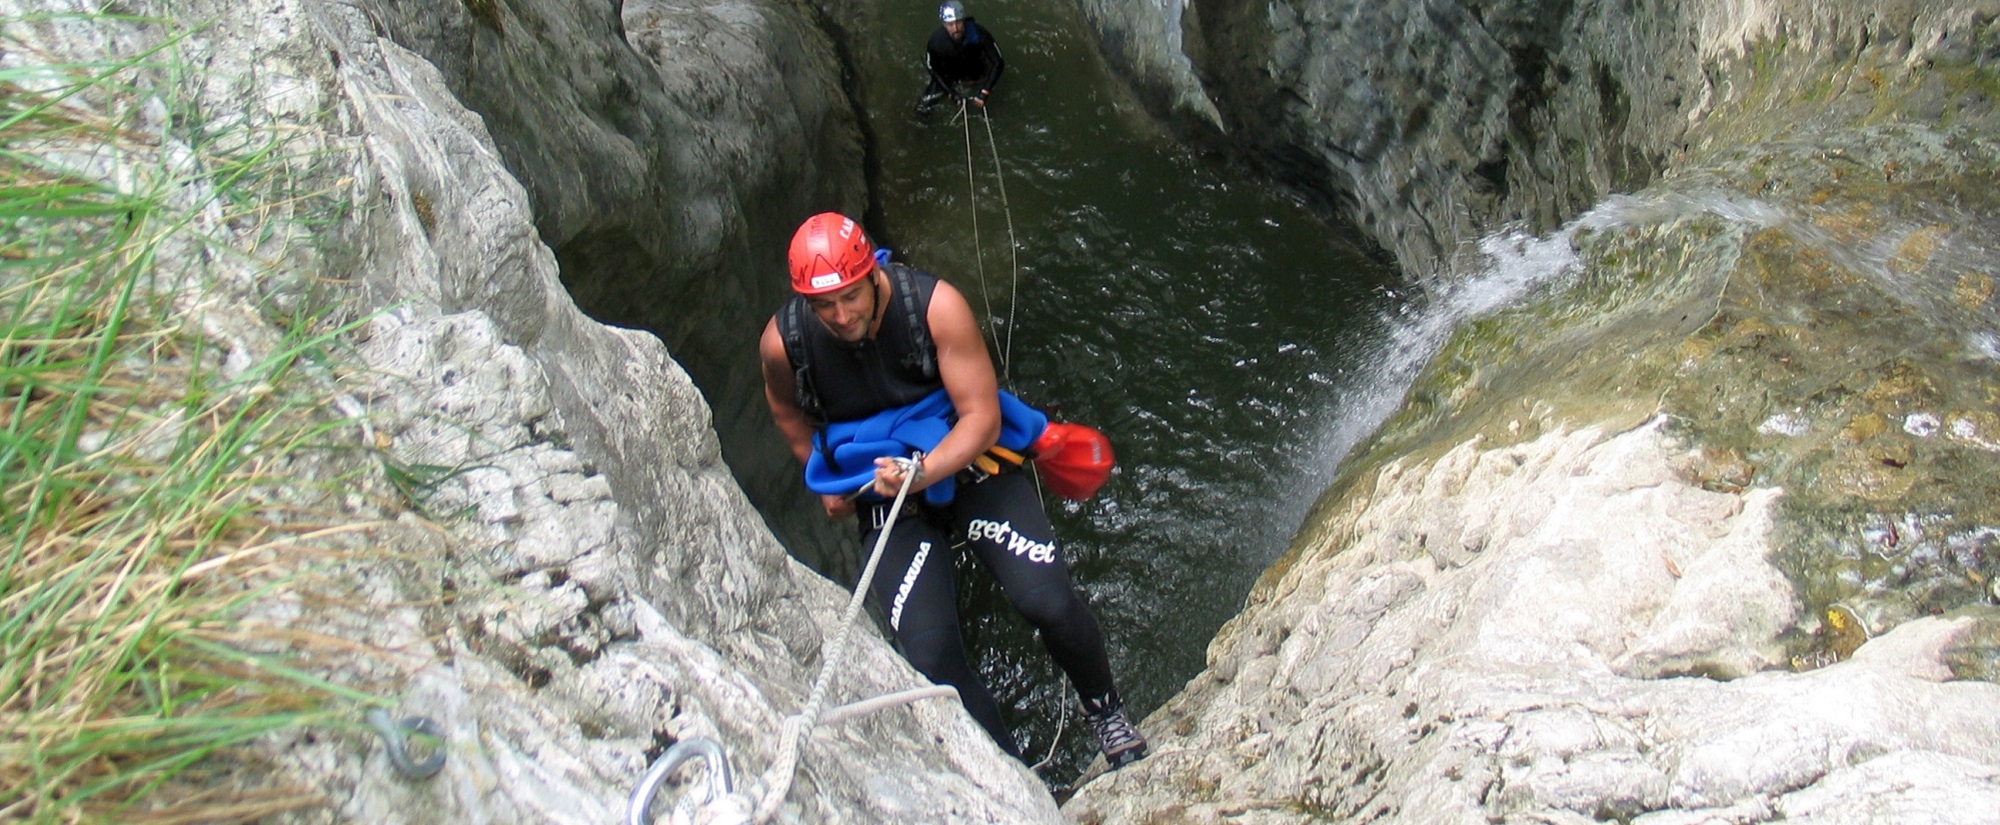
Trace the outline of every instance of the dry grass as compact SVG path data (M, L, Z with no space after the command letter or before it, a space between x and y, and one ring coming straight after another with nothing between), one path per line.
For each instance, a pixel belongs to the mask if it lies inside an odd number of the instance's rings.
M298 307L271 319L270 347L243 360L187 322L186 309L207 280L196 261L258 261L276 223L296 219L313 197L279 190L285 143L269 136L211 135L182 120L163 77L174 73L170 39L159 50L106 65L49 62L0 70L0 402L0 822L244 822L321 802L315 794L285 785L245 744L317 722L372 698L311 676L315 655L352 655L338 646L242 622L246 607L277 589L298 586L316 549L367 531L334 512L308 513L317 495L313 478L359 436L327 411L340 329ZM0 50L32 56L32 46L0 39ZM193 153L166 152L168 141L179 141Z

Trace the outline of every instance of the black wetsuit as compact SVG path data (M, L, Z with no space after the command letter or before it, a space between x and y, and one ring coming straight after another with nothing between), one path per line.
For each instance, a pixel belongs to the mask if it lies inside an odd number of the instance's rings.
M1005 62L991 34L972 17L965 17L962 39L954 40L943 26L936 29L929 39L926 50L926 63L930 76L918 107L926 110L949 94L983 97L993 89L1005 67Z
M1101 628L1072 581L1053 528L1028 475L1003 463L1000 474L980 477L970 470L960 475L953 500L941 509L920 504L921 495L907 499L887 542L870 590L904 656L932 682L956 687L968 712L1008 754L1021 755L996 703L966 654L957 611L955 540L964 539L964 546L998 579L1011 605L1040 630L1049 653L1085 698L1116 694ZM857 345L839 341L803 307L803 298L779 311L779 322L795 372L814 398L801 398L801 408L825 410L828 420L856 420L898 405L888 401L941 389L934 344L925 321L936 278L893 263L884 267L895 286L878 335ZM860 506L862 549L872 551L890 504Z

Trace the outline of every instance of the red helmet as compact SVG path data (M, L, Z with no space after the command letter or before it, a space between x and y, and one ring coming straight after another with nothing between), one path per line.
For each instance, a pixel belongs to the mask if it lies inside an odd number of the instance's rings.
M1051 489L1063 498L1080 501L1090 498L1109 480L1115 461L1109 440L1100 432L1086 425L1064 422L1050 422L1045 430L1030 447L1036 469Z
M875 265L873 247L865 234L853 220L835 212L824 212L808 218L796 231L789 249L789 268L792 287L798 294L815 295L836 291L856 282L870 273Z

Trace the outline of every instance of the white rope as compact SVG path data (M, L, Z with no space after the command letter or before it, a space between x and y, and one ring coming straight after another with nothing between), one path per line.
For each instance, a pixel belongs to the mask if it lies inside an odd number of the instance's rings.
M979 226L972 135L970 129L970 109L966 99L959 97L959 118L963 125L968 186L968 198L971 226L974 243L977 278L985 316L990 320L993 316L989 292L984 271L982 242ZM999 352L1001 343L996 331L991 330L990 322L988 332L992 335L994 351ZM1007 372L1004 358L1001 363L1003 375ZM990 117L987 125L990 133Z
M957 689L948 685L935 685L925 687L913 688L858 701L829 710L821 718L821 723L830 726L852 719L862 717L878 711L928 698L947 698L957 701L960 697Z
M1043 759L1030 766L1031 771L1039 772L1045 767L1051 764L1066 727L1069 705L1068 698L1070 681L1065 671L1063 688L1059 692L1059 705L1062 709L1057 728L1050 744L1049 750Z
M1019 273L1018 252L1019 247L1011 215L1011 210L1004 183L1004 169L1001 163L992 129L990 116L982 109L982 119L986 128L1003 214L1007 225L1012 273L1010 277L1010 291L1008 307L1006 343L1000 359L1003 381L1011 377L1011 347L1017 318Z
M1000 365L1000 377L1003 384L1011 378L1011 349L1018 305L1019 262L1018 255L1019 246L1004 183L1004 169L997 151L997 143L992 128L990 115L982 107L979 113L987 134L1003 216L1006 221L1010 254L1009 298L1007 308L1007 333L1004 343L996 330L989 330ZM970 130L971 108L961 97L958 115L963 124L967 160L968 200L975 251L976 271L986 318L994 319L983 264L983 244L979 227L974 158L974 141Z
M920 453L918 459L899 459L904 465L904 479L852 596L842 615L839 629L825 650L819 672L805 704L798 713L783 722L778 756L763 778L766 792L756 811L755 821L760 824L769 822L783 803L795 776L801 741L816 722L835 673L835 664L842 658L868 587L874 575L893 525L906 499L910 486L920 476Z

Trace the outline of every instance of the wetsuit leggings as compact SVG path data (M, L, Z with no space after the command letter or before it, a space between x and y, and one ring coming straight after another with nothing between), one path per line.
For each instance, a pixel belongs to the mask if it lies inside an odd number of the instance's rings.
M968 658L959 624L952 536L966 537L966 547L997 577L1010 604L1041 632L1046 648L1082 696L1105 696L1114 686L1101 628L1074 585L1051 526L1030 479L1022 472L1008 472L971 484L961 484L945 514L912 512L908 504L892 530L871 588L873 598L891 625L893 635L908 661L934 683L956 687L969 714L1011 755L1020 755L996 702ZM872 550L878 531L869 527L870 513L863 511L864 548ZM949 536L939 522L948 520Z

